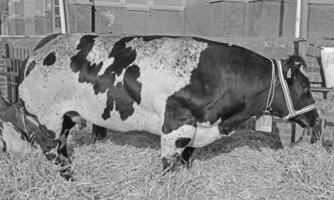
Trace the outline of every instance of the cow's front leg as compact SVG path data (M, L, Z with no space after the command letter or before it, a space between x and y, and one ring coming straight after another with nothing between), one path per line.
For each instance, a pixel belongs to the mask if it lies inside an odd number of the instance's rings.
M62 125L59 137L57 140L58 144L57 145L57 152L58 156L56 159L56 164L60 165L62 168L60 172L61 176L68 180L72 179L73 173L71 166L72 164L72 160L68 149L67 140L70 131L81 119L80 115L77 112L73 111L69 111L63 115Z
M93 141L95 144L97 140L101 140L106 137L107 133L107 129L104 127L99 126L95 124L93 124L92 127L92 133Z
M182 163L185 167L189 169L192 165L192 161L191 159L192 155L195 150L195 148L193 147L187 147L183 150L182 155Z
M191 125L184 125L179 128L171 132L166 134L162 134L161 139L162 160L163 164L163 168L164 170L168 169L172 169L172 170L179 165L183 163L187 165L188 160L189 162L190 156L186 156L187 160L183 160L182 155L182 154L184 150L194 137L197 128Z
M232 116L228 118L223 120L219 125L219 129L221 133L227 135L231 135L231 131L232 133L236 127L237 127L243 122L251 117L246 111L242 111L242 112L237 113Z

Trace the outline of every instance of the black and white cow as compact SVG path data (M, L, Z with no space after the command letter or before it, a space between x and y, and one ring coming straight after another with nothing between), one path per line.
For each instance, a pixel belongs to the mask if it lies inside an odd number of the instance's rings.
M307 77L300 71L300 67L305 64L301 57L292 56L284 60L273 60L241 47L192 37L146 36L123 37L108 35L84 34L55 34L42 40L28 59L19 90L19 95L24 102L28 111L36 115L44 125L56 133L56 138L66 137L69 129L74 126L72 118L79 115L101 127L122 131L139 130L161 135L162 156L164 167L171 166L181 160L187 162L194 148L209 144L230 132L242 122L253 116L260 116L266 109L273 115L297 122L303 127L315 126L318 118ZM58 151L66 156L66 145L62 144Z
M49 158L57 158L58 153L54 153L50 152L57 146L57 141L48 139L55 135L44 126L40 124L38 120L35 116L28 113L22 104L18 103L11 104L0 95L0 147L3 152L14 154L24 154L33 150L37 149L45 154Z

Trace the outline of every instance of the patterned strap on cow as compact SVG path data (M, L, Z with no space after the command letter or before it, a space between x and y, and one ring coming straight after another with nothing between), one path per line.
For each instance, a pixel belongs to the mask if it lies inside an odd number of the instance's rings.
M272 59L270 59L270 60L272 64L272 74L270 86L268 96L266 105L265 112L268 112L269 114L271 106L274 98L275 92L275 86L276 78L275 71L275 67L274 63Z
M28 134L27 128L26 125L26 118L25 120L26 117L24 112L26 112L24 110L20 110L23 124L25 133Z

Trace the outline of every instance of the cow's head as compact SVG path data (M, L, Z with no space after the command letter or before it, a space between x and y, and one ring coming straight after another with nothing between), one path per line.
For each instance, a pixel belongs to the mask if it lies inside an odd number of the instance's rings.
M36 147L40 147L44 153L53 147L57 145L57 141L54 140L55 136L53 132L48 130L45 126L41 124L35 116L27 112L22 102L15 103L11 104L5 100L1 95L0 97L0 111L1 109L0 118L4 121L11 122L15 127L19 129L22 134L22 139L26 140L31 143L31 145Z
M304 109L309 106L314 104L315 102L310 91L310 84L309 80L303 70L304 67L306 67L305 61L299 56L291 56L287 59L282 61L282 66L283 76L287 86L290 96L292 104L293 110L295 112L295 116L290 114L292 113L289 110L287 101L284 97L282 84L282 80L280 80L280 87L276 86L277 90L275 95L275 99L273 105L273 114L286 119L290 121L296 122L304 128L313 127L318 124L319 119L319 115L315 109Z

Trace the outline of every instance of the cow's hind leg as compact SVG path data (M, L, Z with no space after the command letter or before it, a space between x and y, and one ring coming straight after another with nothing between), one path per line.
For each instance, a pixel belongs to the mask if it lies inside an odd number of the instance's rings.
M188 98L183 98L183 94L181 92L180 94L171 96L167 99L165 112L164 115L164 122L162 127L161 144L162 158L163 166L164 170L169 169L174 169L177 165L188 162L191 155L190 151L185 152L184 156L186 158L184 163L182 156L183 152L189 144L193 139L195 135L196 129L196 120L192 113L189 109L187 105L189 104Z
M106 137L107 131L108 130L104 127L99 126L95 124L93 124L92 129L92 134L94 143L97 141L95 140L100 140Z

